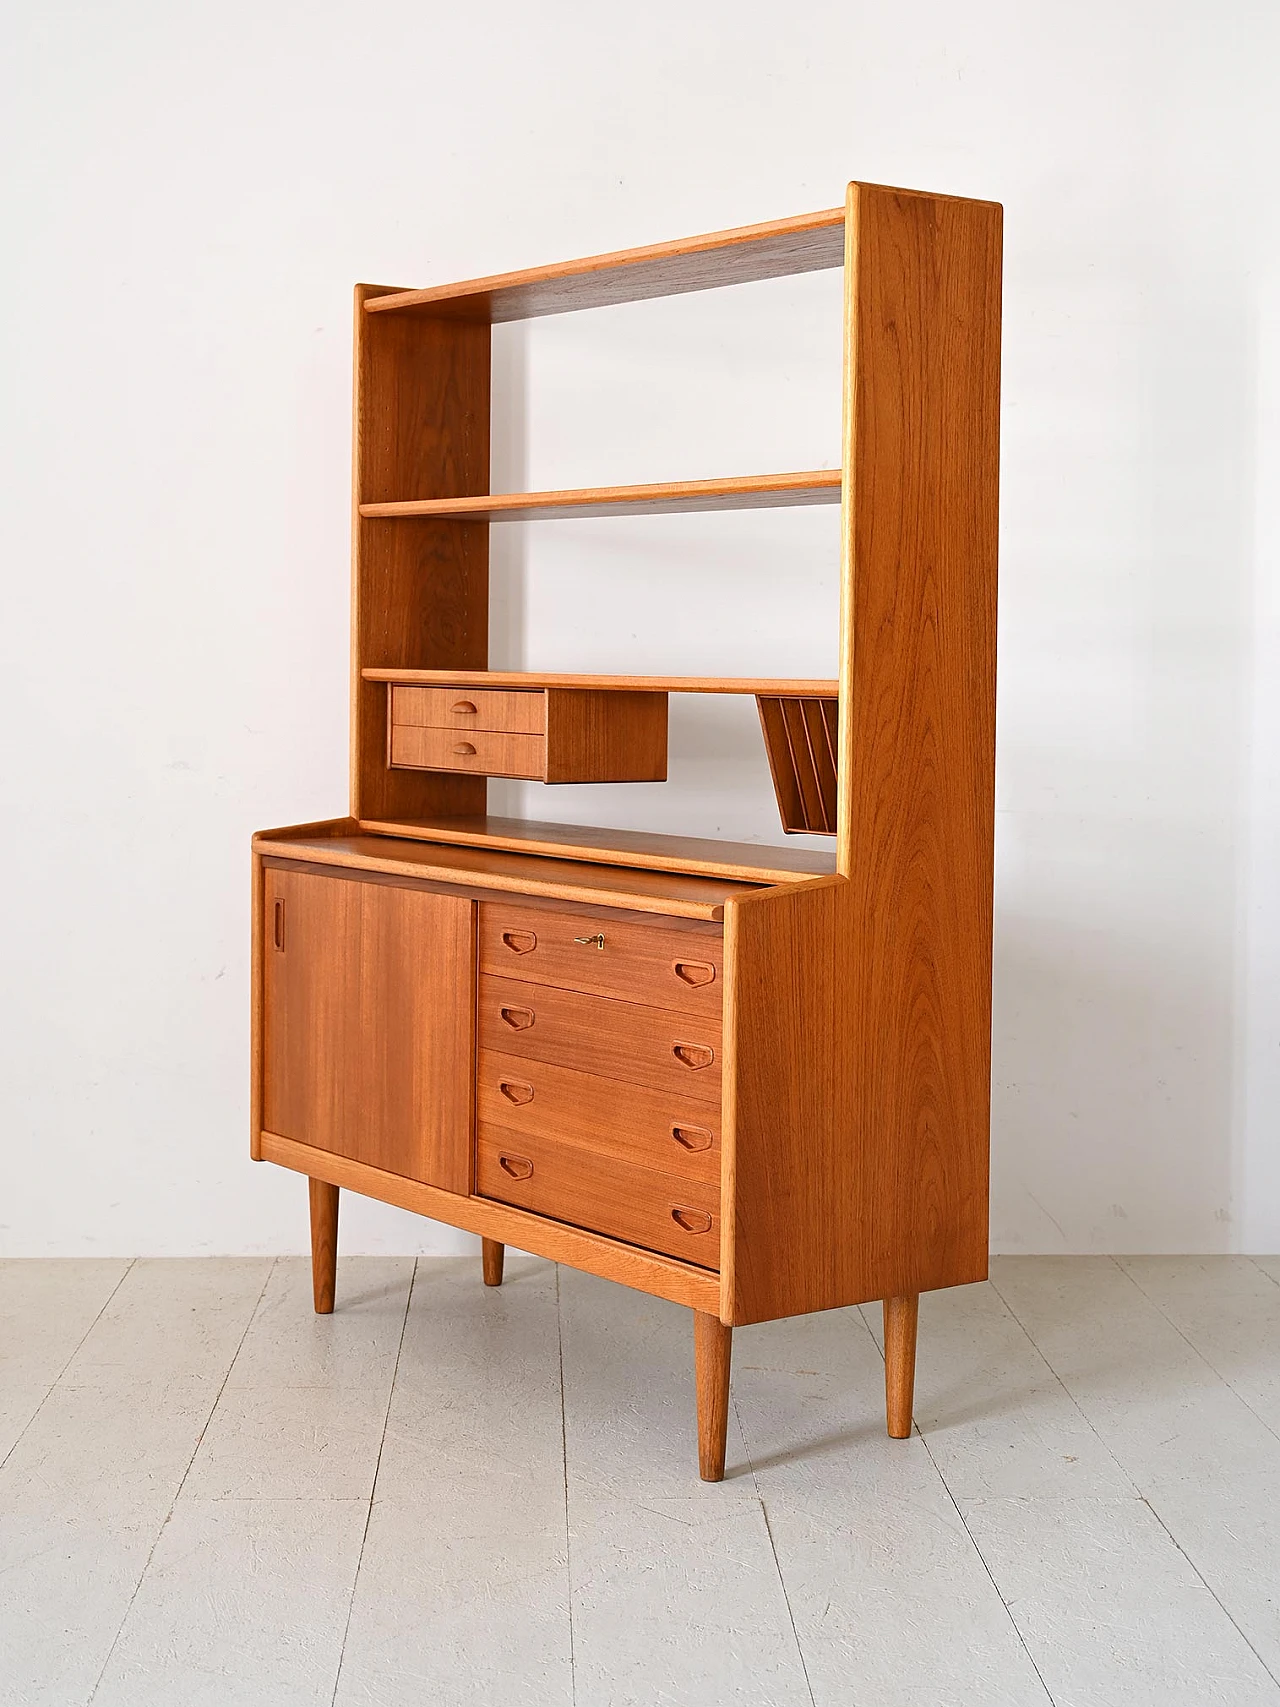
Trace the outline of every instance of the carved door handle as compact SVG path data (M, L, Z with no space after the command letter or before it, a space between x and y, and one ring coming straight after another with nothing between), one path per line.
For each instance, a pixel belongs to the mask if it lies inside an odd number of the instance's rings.
M523 954L532 951L537 945L537 934L531 931L509 930L502 932L501 939L504 945L517 954Z
M477 750L475 746L469 742L463 741L454 744L452 751L456 756L474 756Z
M532 1085L520 1082L504 1080L500 1082L499 1088L502 1095L510 1102L515 1105L520 1106L532 1101L535 1093Z
M673 965L674 974L688 985L695 988L704 986L715 980L716 970L713 964L689 961L676 961Z
M477 712L477 707L475 703L468 700L460 700L451 706L451 712L455 714L464 714L475 715Z
M712 1143L712 1134L708 1129L692 1126L672 1125L671 1132L673 1139L686 1150L692 1152L704 1151L710 1148Z
M533 1010L523 1007L505 1006L500 1009L500 1014L503 1021L514 1030L521 1030L530 1028L534 1024L535 1016Z
M528 1180L534 1172L534 1165L532 1161L526 1158L504 1154L499 1156L499 1164L503 1171L515 1180Z
M712 1224L712 1216L707 1212L681 1206L674 1206L671 1211L671 1216L682 1229L692 1234L701 1234L709 1231Z
M714 1050L708 1046L686 1043L676 1043L673 1047L673 1052L682 1063L694 1070L699 1070L710 1065L715 1059Z

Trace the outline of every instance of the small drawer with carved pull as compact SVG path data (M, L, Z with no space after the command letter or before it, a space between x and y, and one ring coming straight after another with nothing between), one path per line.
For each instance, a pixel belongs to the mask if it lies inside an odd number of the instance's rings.
M544 738L537 735L514 734L473 729L446 729L413 725L393 725L391 733L391 764L396 767L457 771L475 774L531 779L541 777L544 766Z
M668 1090L649 1088L493 1050L480 1049L477 1066L477 1131L482 1138L504 1132L565 1140L627 1162L713 1185L720 1180L720 1107Z
M624 1001L604 1000L591 994L483 974L479 978L478 1041L480 1048L562 1066L607 1079L669 1091L697 1102L719 1104L721 1088L721 1022Z
M479 904L479 965L481 972L719 1019L722 1005L723 938L718 932L628 921L493 902Z
M566 688L490 689L464 684L431 686L394 683L387 689L387 763L394 768L458 771L562 783L663 781L667 773L667 697L665 692Z
M454 729L470 729L519 734L544 734L546 726L546 696L540 691L474 689L469 687L445 688L393 685L390 691L391 724Z
M477 1142L476 1193L713 1270L719 1267L719 1190L715 1184L675 1176L559 1139L485 1128Z

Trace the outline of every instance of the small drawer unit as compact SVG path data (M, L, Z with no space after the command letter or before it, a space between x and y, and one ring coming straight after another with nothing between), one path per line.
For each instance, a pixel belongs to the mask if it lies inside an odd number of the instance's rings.
M574 912L485 901L478 909L476 1192L713 1270L719 1264L723 941L714 933Z
M393 683L388 686L388 763L391 768L447 771L557 783L665 781L667 772L667 697L666 692L546 688L513 690L484 689L465 684L428 686Z

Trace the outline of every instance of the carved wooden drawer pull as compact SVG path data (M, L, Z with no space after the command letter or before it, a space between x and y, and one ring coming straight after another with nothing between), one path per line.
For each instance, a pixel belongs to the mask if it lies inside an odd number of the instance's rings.
M687 1151L696 1152L708 1150L712 1143L712 1134L708 1129L690 1126L672 1125L671 1134L674 1140Z
M674 966L675 975L691 987L702 987L712 982L716 975L715 968L713 964L688 961L675 961Z
M676 1043L673 1047L673 1052L682 1063L691 1068L697 1070L709 1066L715 1059L714 1050L708 1046L686 1043Z
M537 947L537 934L531 931L509 930L502 932L501 939L504 945L517 954L525 954Z
M469 742L463 741L454 744L452 751L456 756L474 756L477 750L475 746Z
M532 1161L526 1158L504 1154L499 1157L499 1164L503 1171L515 1180L528 1180L534 1172L534 1166Z
M535 1093L532 1085L520 1082L504 1080L500 1082L499 1088L502 1095L511 1103L518 1106L526 1104L532 1101Z
M475 715L477 712L477 707L475 703L467 700L460 700L451 705L451 712L455 714L464 714Z
M533 1010L521 1007L505 1007L500 1008L500 1014L503 1021L514 1030L521 1030L530 1028L534 1024L535 1016Z
M701 1234L711 1230L712 1218L709 1213L691 1208L676 1206L671 1209L672 1219L684 1230L692 1234Z

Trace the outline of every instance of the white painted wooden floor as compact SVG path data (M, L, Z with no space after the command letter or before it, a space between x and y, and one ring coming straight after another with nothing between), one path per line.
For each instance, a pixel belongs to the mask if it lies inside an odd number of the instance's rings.
M1280 1706L1280 1259L1001 1259L988 1284L923 1299L915 1436L901 1443L884 1436L878 1312L840 1311L736 1333L728 1480L710 1487L696 1480L690 1318L681 1310L511 1252L502 1291L483 1289L478 1259L349 1259L340 1263L338 1313L315 1319L302 1260L0 1262L0 1702L5 1707L408 1707L759 1703L773 1707Z

